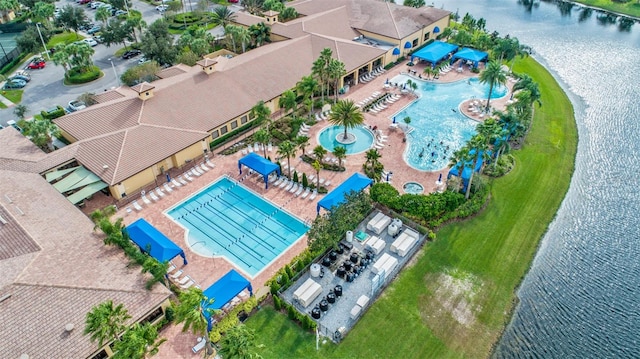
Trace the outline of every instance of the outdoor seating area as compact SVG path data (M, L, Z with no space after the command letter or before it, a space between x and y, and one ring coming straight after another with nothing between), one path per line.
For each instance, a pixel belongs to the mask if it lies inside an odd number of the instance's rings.
M318 324L319 332L337 342L341 340L407 262L425 238L416 231L406 226L398 219L394 219L376 210L356 228L346 233L337 250L331 250L316 262L311 264L308 271L300 276L296 282L281 294L281 298L292 305L302 313L310 315ZM392 246L399 241L404 246Z
M380 66L371 71L371 72L363 74L359 77L359 82L366 83L371 81L378 76L386 72L386 70Z

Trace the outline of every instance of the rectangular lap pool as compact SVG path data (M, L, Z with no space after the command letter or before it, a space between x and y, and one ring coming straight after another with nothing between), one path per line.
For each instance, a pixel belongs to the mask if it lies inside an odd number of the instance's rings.
M309 229L304 223L287 212L261 197L242 185L228 178L221 178L206 188L168 210L166 214L186 229L186 245L194 252L205 257L224 256L249 276L254 277L302 236Z

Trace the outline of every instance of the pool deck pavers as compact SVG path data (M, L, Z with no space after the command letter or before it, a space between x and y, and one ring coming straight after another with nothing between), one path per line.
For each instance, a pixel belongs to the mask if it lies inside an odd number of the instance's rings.
M223 257L209 258L197 255L187 247L184 230L167 217L164 212L187 197L207 186L225 174L239 181L237 162L243 155L238 152L232 155L226 156L216 154L209 160L216 166L186 185L174 189L172 193L154 203L146 205L138 201L144 208L137 212L131 205L120 208L115 217L123 217L125 226L140 218L144 218L185 250L189 265L182 267L182 261L178 258L173 261L204 290L235 266ZM406 145L403 141L404 135L402 130L389 127L393 115L415 100L415 96L405 93L401 99L379 114L365 113L365 124L372 127L376 126L387 138L384 148L379 151L385 170L393 172L390 183L402 193L402 187L405 182L414 181L424 185L426 193L434 191L437 178L441 173L445 178L449 168L431 172L420 171L409 167L404 161L402 156ZM298 197L281 189L272 187L266 190L263 183L253 176L241 182L267 199L284 208L304 221L312 221L316 215L316 203L324 197L320 195L314 200ZM161 332L162 336L169 339L161 348L155 358L197 358L203 354L192 354L191 349L196 343L196 338L193 334L181 332L181 326L170 325ZM356 85L343 97L358 102L368 97L375 91L383 92L386 79L411 70L421 72L424 66L419 64L410 68L404 64L394 67L368 83ZM254 278L249 278L255 291L266 293L263 287L268 279L306 247L307 237L303 236L273 262ZM346 172L321 171L320 176L331 181L330 191L355 172L362 172L362 165L365 161L365 153L348 156L344 164ZM309 132L310 144L307 151L317 146L317 134L325 127L329 125L325 120L311 126ZM315 174L315 170L300 159L301 152L299 150L296 157L291 159L291 164L300 173ZM449 82L466 79L473 75L468 70L462 73L452 72L440 77L436 82ZM492 107L502 109L509 97L507 97L497 100L492 100ZM475 114L467 111L469 105L465 102L460 107L465 115L473 119ZM266 154L272 158L277 157L277 148ZM186 171L193 167L193 163L181 170Z

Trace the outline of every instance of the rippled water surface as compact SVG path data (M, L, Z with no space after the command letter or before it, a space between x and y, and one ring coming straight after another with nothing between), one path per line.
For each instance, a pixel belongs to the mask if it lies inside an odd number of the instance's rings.
M436 7L444 7L463 16L467 12L486 19L488 29L518 37L520 41L533 47L536 58L547 66L566 89L574 104L580 139L575 171L569 191L554 222L545 236L533 264L518 293L520 303L496 350L495 357L503 358L640 358L640 180L637 173L640 160L640 22L623 31L617 23L608 23L607 18L596 12L587 13L579 7L549 2L519 0L459 0L435 3ZM521 3L534 3L530 8Z

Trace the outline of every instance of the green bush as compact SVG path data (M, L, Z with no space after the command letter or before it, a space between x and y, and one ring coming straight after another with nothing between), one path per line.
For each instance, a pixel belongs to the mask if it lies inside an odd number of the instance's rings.
M298 175L297 171L294 171L293 178L293 182L298 183L299 181Z
M229 139L236 135L252 128L253 127L259 125L254 121L250 122L249 122L242 126L228 133L217 138L211 142L210 142L209 146L211 150L212 150Z
M282 308L282 302L280 298L276 295L273 296L274 306L275 310L278 311Z
M303 187L307 188L309 184L308 185L308 180L306 174L307 173L303 173L302 178L302 183Z
M57 118L63 116L65 113L64 108L60 107L62 106L57 106L55 110L45 111L41 111L41 116L45 119L49 119L49 120Z
M175 310L172 304L165 309L165 317L168 322L172 322L174 320L175 316Z
M20 55L4 66L2 68L0 71L0 74L5 75L10 72L13 72L14 68L15 67L21 63L29 54L23 52Z
M82 71L76 68L72 68L67 74L66 79L67 82L73 84L81 84L93 81L99 78L102 74L101 70L96 66L92 66L86 71Z

